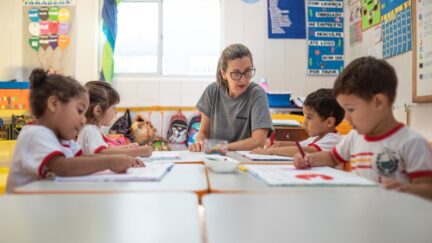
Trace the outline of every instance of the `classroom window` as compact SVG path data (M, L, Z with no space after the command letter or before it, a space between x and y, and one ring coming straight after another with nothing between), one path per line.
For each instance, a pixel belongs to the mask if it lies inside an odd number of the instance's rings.
M220 0L138 0L128 1L123 0L118 7L118 31L114 57L115 61L115 74L148 74L171 75L215 75L217 63L220 53L221 31Z

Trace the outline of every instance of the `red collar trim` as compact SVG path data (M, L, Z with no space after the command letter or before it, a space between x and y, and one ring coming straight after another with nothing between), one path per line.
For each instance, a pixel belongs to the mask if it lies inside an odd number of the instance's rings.
M386 133L382 135L373 137L372 136L364 135L365 140L370 142L379 141L388 137L392 135L405 126L404 124L400 123L398 125Z

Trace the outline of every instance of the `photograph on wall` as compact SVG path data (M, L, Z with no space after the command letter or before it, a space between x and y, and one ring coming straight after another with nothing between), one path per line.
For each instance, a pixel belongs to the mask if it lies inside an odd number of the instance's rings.
M381 11L380 1L382 0L361 0L362 10L362 31L364 31L370 28L379 24L381 20Z
M33 0L23 0L23 37L24 41L23 46L24 75L26 78L33 68L41 68L52 73L67 75L69 76L73 74L74 65L74 61L72 56L74 48L72 25L72 21L74 12L74 1L68 0L37 1Z
M307 8L308 58L308 75L315 75L322 76L327 75L334 76L339 74L343 70L344 64L344 56L343 9L343 0L332 0L326 1L307 1Z
M354 46L357 44L362 42L361 13L361 5L360 0L356 0L358 1L351 1L349 5L349 34L350 46Z
M382 16L382 25L383 47L383 58L388 58L410 51L412 48L412 35L411 12L411 0L382 0L381 4L383 9L381 10Z
M305 14L305 0L268 0L268 38L282 38L305 39L306 37Z

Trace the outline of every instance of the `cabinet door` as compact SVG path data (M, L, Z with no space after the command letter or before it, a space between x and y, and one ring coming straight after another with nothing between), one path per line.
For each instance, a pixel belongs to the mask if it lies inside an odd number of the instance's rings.
M278 141L301 141L306 139L310 136L306 133L303 127L289 127L279 126L275 126L275 140Z

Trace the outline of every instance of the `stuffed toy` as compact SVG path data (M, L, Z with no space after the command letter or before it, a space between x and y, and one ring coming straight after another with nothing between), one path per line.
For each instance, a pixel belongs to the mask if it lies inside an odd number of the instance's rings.
M149 141L153 141L156 132L155 129L151 123L151 122L147 121L141 114L137 114L132 123L131 127L131 131L133 139L133 141L139 144L140 145L144 145L148 143Z

